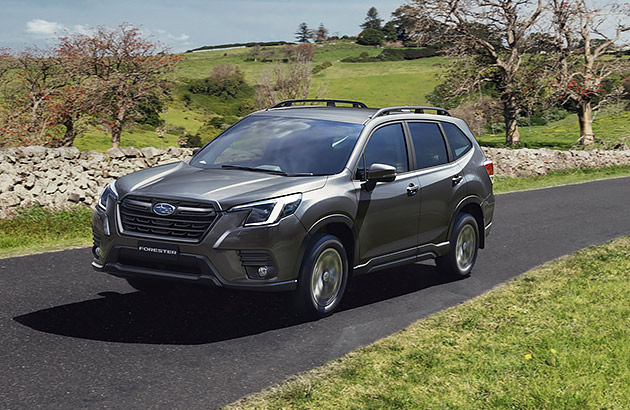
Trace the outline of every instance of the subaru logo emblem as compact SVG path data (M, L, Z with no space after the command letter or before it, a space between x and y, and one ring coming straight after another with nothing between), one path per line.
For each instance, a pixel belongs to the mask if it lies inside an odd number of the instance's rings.
M162 216L167 216L173 214L175 210L174 206L167 203L158 203L154 205L153 205L152 209L155 214Z

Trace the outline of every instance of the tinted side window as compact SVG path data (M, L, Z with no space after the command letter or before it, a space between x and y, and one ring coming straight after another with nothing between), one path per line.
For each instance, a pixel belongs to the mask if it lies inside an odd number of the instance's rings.
M408 172L408 161L406 145L403 131L402 124L392 124L377 129L371 136L366 147L365 152L366 170L374 163L390 165L396 167L397 173Z
M464 155L472 146L471 142L465 135L456 125L449 123L443 122L442 125L450 146L456 159L457 159Z
M408 124L410 129L416 155L418 169L426 168L447 163L448 159L446 146L438 125L434 123L424 123L414 122Z

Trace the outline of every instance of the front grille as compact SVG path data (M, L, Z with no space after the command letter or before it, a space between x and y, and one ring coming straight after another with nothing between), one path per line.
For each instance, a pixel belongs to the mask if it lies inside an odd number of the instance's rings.
M217 217L217 213L211 204L191 201L174 200L163 198L148 198L128 196L120 203L120 218L124 233L150 237L162 237L187 241L200 241ZM176 208L173 214L166 216L157 215L153 211L153 205L158 203L168 203Z

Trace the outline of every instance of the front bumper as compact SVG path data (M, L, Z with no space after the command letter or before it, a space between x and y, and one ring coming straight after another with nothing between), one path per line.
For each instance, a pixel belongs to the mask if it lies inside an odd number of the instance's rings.
M92 266L97 271L108 273L119 277L164 280L237 289L268 291L295 290L299 268L298 254L307 232L295 215L289 216L272 225L255 227L243 227L242 222L247 212L228 213L223 212L200 242L194 243L122 235L118 227L116 205L110 201L106 211L96 207L92 222L96 250ZM178 255L153 255L139 250L139 243L148 241L156 247L177 245ZM263 279L251 274L256 268L257 261L270 268L271 275Z

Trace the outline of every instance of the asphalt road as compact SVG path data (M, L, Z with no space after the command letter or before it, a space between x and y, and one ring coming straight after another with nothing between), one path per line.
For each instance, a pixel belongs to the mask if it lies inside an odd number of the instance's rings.
M427 315L462 302L543 262L630 233L630 177L498 196L493 230L470 278L446 283L431 264L413 265L361 277L350 284L339 313L317 322L301 322L285 312L285 298L275 294L230 293L213 290L181 289L162 299L149 298L131 289L124 281L92 271L88 248L0 260L0 409L150 408L215 408L284 380L291 375L319 365L390 334Z

